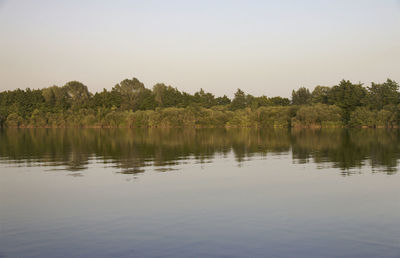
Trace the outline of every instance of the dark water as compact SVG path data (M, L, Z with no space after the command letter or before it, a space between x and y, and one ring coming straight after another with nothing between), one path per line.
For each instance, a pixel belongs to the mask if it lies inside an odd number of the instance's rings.
M0 130L0 257L231 257L400 257L400 178L398 173L400 157L400 130L221 130L135 130L87 129L83 130L41 129L13 130Z

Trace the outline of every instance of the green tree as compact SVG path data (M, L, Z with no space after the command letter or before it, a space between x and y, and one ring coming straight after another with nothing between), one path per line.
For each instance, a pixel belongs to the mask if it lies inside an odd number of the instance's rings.
M293 90L292 93L292 103L295 105L305 105L310 103L311 101L311 94L309 90L304 87L300 87L297 91Z
M389 79L388 78L386 82L381 84L377 84L373 82L371 83L371 87L368 87L368 104L371 108L379 110L383 109L385 105L395 105L399 104L399 86L396 82Z
M373 111L366 107L357 107L355 110L350 113L349 125L353 126L354 127L372 127L376 126L377 114L375 111Z
M7 117L6 124L9 127L20 127L23 123L23 118L19 116L19 115L15 113L12 113Z
M117 90L108 91L104 88L103 91L98 93L95 93L93 97L91 98L90 103L90 107L95 110L99 108L113 108L111 107L120 108L121 106L122 100L122 96L120 92L116 91Z
M290 105L290 100L288 98L284 98L282 97L279 96L275 97L269 98L269 100L272 106L286 106Z
M316 86L311 94L311 102L313 103L317 103L328 104L328 98L330 90L330 87L322 86Z
M238 89L237 88L237 92L234 94L234 98L231 103L231 110L233 110L244 109L246 106L246 96L244 92L242 90Z
M55 112L59 112L61 111L69 108L71 103L70 104L68 100L69 96L67 90L65 87L52 86L47 88L42 89L42 95L44 99L45 105L49 111L50 110L51 110Z
M350 113L356 109L356 108L361 106L365 103L365 99L367 95L367 90L360 84L354 84L347 80L342 80L339 85L332 87L329 93L328 100L330 104L334 104L338 106L344 110L343 115L343 119L346 124L350 119Z
M229 105L231 102L231 100L225 95L221 97L217 97L215 101L216 103L216 105L223 105L221 106Z
M194 96L194 100L195 102L200 104L202 107L209 108L215 105L216 103L214 95L210 93L206 93L203 89L200 89L200 91L195 93Z
M66 83L64 87L68 96L70 101L70 104L74 110L82 106L87 103L87 102L91 96L86 85L82 84L81 82L75 81L71 81L67 83Z
M166 85L162 83L159 83L153 86L153 92L155 96L155 100L157 104L158 107L175 107L183 104L183 97L182 93L175 88Z
M137 78L132 78L134 79L126 79L122 81L114 86L113 91L114 91L118 92L121 96L122 100L121 105L121 109L124 110L138 110L140 105L141 105L141 101L140 97L143 96L142 92L145 91L145 87L143 83L138 80Z

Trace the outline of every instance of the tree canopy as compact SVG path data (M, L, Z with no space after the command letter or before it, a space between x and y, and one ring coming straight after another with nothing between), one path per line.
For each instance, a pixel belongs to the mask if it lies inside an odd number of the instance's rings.
M91 93L86 85L77 81L71 81L60 87L55 85L41 89L19 89L0 92L0 126L66 126L70 125L79 126L93 125L104 126L116 126L122 122L134 126L138 124L149 124L149 120L154 119L150 124L156 126L163 123L163 116L170 117L167 124L179 126L180 117L185 120L184 124L230 126L236 125L245 126L275 124L290 126L297 125L323 124L328 121L332 123L353 126L400 126L400 96L398 83L393 80L389 79L382 83L373 82L367 87L360 83L353 83L347 80L343 80L331 87L325 86L317 86L311 91L304 86L292 91L291 99L281 97L253 96L238 88L232 99L225 95L217 97L213 94L202 89L192 94L179 90L172 86L161 83L155 84L152 88L148 88L136 78L122 80L110 90L104 89L100 92Z

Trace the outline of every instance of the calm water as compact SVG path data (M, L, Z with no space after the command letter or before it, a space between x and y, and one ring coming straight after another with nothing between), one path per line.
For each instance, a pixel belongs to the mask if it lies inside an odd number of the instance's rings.
M41 129L13 130L0 130L0 257L210 257L400 257L400 130L303 130L299 131L277 130L135 130L87 129L83 130Z

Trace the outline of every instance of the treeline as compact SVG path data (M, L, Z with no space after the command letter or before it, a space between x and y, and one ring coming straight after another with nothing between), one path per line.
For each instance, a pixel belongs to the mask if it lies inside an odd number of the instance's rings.
M368 87L364 87L361 83L355 84L343 79L339 84L332 87L318 86L311 92L303 87L293 91L291 99L279 97L253 96L238 89L232 100L226 96L218 97L202 89L194 94L180 91L176 88L161 83L154 85L152 89L148 89L137 78L123 80L110 90L105 90L92 94L85 85L77 81L68 82L63 87L55 86L42 89L33 89L6 91L0 92L0 126L5 127L341 127L345 126L358 127L398 127L400 123L400 100L399 85L394 81L389 79L383 83L373 83Z

